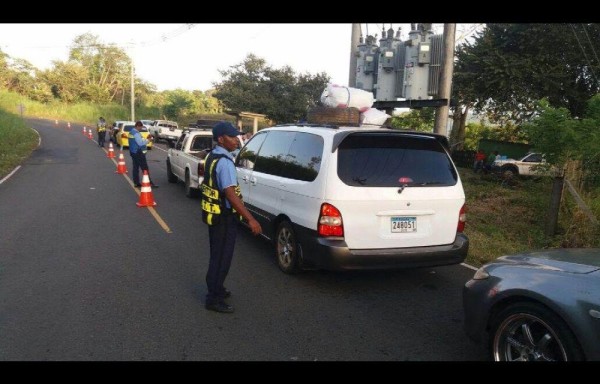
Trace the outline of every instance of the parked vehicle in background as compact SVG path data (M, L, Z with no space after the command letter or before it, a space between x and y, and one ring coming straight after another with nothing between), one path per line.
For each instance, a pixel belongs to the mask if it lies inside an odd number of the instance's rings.
M155 120L141 119L143 120L140 120L144 126L150 130L150 128L153 124Z
M493 359L497 361L549 361L600 360L600 249L550 249L501 257L481 267L463 288L463 302L465 317L465 328L467 335L476 341L488 344Z
M448 142L445 136L419 132L393 130L385 128L341 127L329 125L300 124L278 126L261 130L248 141L236 157L237 175L245 205L263 226L263 235L273 241L279 268L286 273L294 273L304 269L319 268L337 270L397 268L455 264L463 261L467 254L469 242L463 231L465 223L465 196L459 175L448 153Z
M135 125L135 121L123 121L119 120L114 122L111 128L111 135L110 140L117 145L119 145L118 142L118 132L122 129L124 125Z
M509 158L507 159L497 159L493 164L492 168L498 170L506 177L510 177L520 175L526 176L543 175L549 174L547 167L543 166L546 162L542 154L538 153L530 153L517 160Z
M191 128L185 130L176 143L171 143L167 155L166 164L168 181L172 183L176 183L180 180L184 182L185 186L185 194L189 197L194 197L198 195L198 188L204 177L204 159L214 146L212 138L212 129L199 129Z
M129 138L129 133L135 126L135 122L132 124L127 124L122 127L116 134L117 146L124 148L128 148L129 144L128 136ZM142 127L142 128L138 130L144 139L148 139L150 134L146 127ZM153 141L149 141L147 145L147 149L152 149L153 145Z
M182 130L179 127L177 122L165 120L154 120L150 128L149 126L150 133L154 136L155 140L164 140L170 142L174 142L178 140L182 134Z

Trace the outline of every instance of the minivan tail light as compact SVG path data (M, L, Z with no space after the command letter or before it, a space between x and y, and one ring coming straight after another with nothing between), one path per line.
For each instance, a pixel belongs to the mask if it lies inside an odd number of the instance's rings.
M459 213L457 231L459 233L463 232L465 227L466 221L466 204L464 204L461 208Z
M340 212L337 208L330 204L325 203L321 205L320 215L318 221L318 235L326 237L332 236L339 237L344 237L344 231L342 217Z

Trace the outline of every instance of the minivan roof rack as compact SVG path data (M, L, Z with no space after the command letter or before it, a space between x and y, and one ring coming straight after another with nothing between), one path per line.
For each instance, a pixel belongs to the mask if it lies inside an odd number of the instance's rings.
M299 126L302 127L310 127L323 128L338 129L339 127L338 125L328 124L305 123L304 123L290 123L286 124L279 124L273 127Z

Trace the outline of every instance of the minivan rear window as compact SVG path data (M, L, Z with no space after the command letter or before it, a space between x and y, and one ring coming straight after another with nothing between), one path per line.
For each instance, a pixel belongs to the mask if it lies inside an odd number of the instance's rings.
M397 134L357 133L347 136L338 147L338 176L346 184L351 186L388 187L397 187L402 184L410 187L429 186L449 186L457 184L458 176L451 160L439 142L432 138Z

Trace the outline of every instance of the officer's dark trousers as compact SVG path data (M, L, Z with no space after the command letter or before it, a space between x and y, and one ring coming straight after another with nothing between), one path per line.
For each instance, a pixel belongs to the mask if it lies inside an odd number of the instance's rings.
M223 301L225 291L224 282L229 271L233 255L236 239L239 220L234 214L224 214L219 224L215 225L209 226L210 256L209 266L206 277L208 292L206 296L206 304L211 304Z
M103 132L98 132L98 142L99 146L104 147L105 141L105 139L106 131L101 131Z
M130 153L132 160L132 169L133 167L132 176L134 184L141 185L139 175L139 168L141 168L143 172L144 170L148 171L149 170L145 154L140 150L136 153Z

